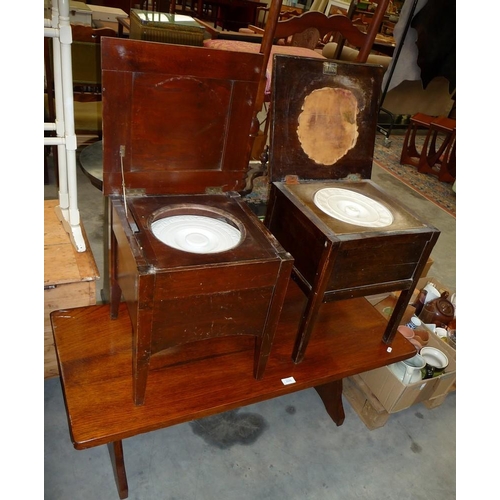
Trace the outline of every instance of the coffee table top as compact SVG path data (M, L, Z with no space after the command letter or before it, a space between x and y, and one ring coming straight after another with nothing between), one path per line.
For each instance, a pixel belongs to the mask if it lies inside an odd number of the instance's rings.
M304 359L300 364L294 364L291 357L299 319L305 303L305 297L295 283L291 282L263 380L253 378L254 337L241 336L225 337L196 342L157 354L152 360L144 405L135 407L132 397L132 332L126 305L122 303L117 320L111 320L109 306L103 305L52 312L51 316L72 440L76 449L84 449L225 411L311 387L317 387L359 373L409 358L415 354L414 346L401 335L397 335L390 348L381 341L387 322L365 298L354 299L323 304Z
M102 140L99 140L84 148L80 154L79 159L82 169L85 174L90 180L95 187L102 191L103 179L103 157Z

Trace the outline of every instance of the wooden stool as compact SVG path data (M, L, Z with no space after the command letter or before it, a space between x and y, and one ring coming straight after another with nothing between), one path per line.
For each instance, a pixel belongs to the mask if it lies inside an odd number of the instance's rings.
M456 175L456 120L444 117L433 117L422 113L418 113L410 118L410 124L406 133L401 153L400 164L405 164L414 166L418 168L418 172L436 175L441 182L454 182ZM420 153L417 149L415 140L417 131L422 128L429 129Z
M422 150L417 170L421 173L426 173L436 175L440 181L447 182L454 182L456 174L455 169L456 147L456 120L444 117L438 117L431 122ZM439 147L436 146L439 135L444 136Z
M419 165L421 154L417 150L415 141L417 132L421 127L429 129L432 121L433 117L422 113L418 113L410 118L410 124L406 133L401 153L400 164L406 164L418 167Z

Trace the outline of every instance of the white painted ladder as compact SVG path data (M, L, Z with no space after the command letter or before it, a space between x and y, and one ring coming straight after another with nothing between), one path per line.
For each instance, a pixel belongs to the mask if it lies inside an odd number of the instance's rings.
M44 36L53 38L53 58L55 109L55 123L44 123L44 131L56 131L56 137L44 137L44 145L56 145L58 154L59 192L59 204L56 208L56 213L64 228L68 233L73 244L78 252L84 252L86 247L81 226L77 198L76 156L77 140L75 132L73 96L72 61L71 52L72 34L69 16L70 0L52 0L52 19L44 19Z

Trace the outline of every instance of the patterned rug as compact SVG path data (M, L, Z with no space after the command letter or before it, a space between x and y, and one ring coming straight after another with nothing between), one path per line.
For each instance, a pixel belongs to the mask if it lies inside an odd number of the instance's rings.
M419 173L415 166L401 165L399 161L401 153L404 135L390 135L391 147L384 146L384 136L377 133L374 155L374 163L392 175L425 198L438 206L454 217L456 217L456 194L452 188L452 184L442 182L432 175ZM268 196L268 180L266 176L255 178L252 192L244 197L252 210L259 216L264 215ZM416 146L421 147L425 137L417 135Z
M416 167L405 165L399 163L404 139L404 135L391 135L390 138L391 143L390 147L384 146L384 136L377 134L374 155L374 163L378 166L391 174L406 185L456 218L456 194L452 188L452 184L439 181L436 176L432 175L419 173ZM417 136L416 142L417 148L422 146L425 136Z

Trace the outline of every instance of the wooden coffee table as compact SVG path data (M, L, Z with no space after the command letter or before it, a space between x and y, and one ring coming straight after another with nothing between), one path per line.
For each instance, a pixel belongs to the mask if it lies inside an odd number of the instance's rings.
M128 498L128 488L123 454L122 439L215 414L312 387L316 389L332 419L340 426L344 420L342 401L342 378L406 359L414 355L414 346L400 335L396 336L390 348L381 341L386 321L365 298L354 299L323 304L304 361L294 365L291 356L301 312L305 304L305 297L295 283L291 282L269 360L263 380L253 378L254 337L233 336L196 342L166 351L153 357L144 406L135 406L132 397L132 341L131 324L124 303L117 320L110 319L109 305L93 306L52 312L51 318L72 442L77 450L105 444L109 446L120 498Z

